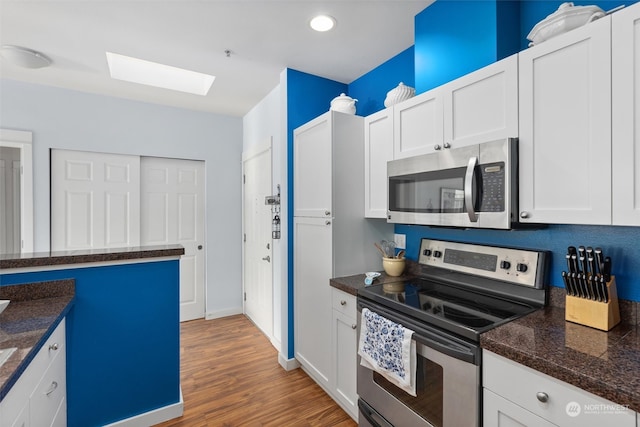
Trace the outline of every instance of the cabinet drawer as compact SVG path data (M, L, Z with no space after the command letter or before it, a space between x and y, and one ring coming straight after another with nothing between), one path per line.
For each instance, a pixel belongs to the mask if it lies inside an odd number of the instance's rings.
M356 297L343 291L341 291L335 288L332 288L332 307L336 310L352 318L356 318L357 312Z
M41 426L50 425L55 418L60 409L60 405L64 403L66 394L66 374L65 370L66 364L66 356L64 352L57 355L49 367L31 396L30 403L30 414L31 424L35 426Z
M66 350L65 339L65 321L64 318L41 348L28 366L2 401L2 412L0 420L0 425L12 425L11 423L19 417L21 409L29 399L34 390L40 382L47 369L56 356L60 354L64 354Z
M587 392L569 384L490 352L483 350L483 387L509 400L519 406L557 425L582 427L612 425L619 427L636 427L636 415L634 411L628 410L607 400ZM540 401L546 398L546 402Z

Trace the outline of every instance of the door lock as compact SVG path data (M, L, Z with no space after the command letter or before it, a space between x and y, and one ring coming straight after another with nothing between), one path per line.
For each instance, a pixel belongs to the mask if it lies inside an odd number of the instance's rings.
M270 256L268 255L262 258L262 260L264 260L268 262L270 262Z

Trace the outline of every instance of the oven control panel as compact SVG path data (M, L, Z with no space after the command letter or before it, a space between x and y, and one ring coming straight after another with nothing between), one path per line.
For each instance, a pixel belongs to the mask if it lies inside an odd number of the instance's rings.
M541 288L543 284L547 253L543 251L492 246L427 239L422 239L418 261L421 264L494 279L534 288Z

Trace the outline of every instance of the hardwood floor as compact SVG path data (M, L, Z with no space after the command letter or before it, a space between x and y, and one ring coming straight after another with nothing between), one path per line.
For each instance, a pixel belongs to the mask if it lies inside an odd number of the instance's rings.
M358 425L309 377L300 369L287 372L277 362L277 352L266 338L252 322L242 315L212 320L196 320L181 323L181 378L184 403L184 416L161 424L160 427L193 427L216 426L225 427L248 426L321 426L354 427Z

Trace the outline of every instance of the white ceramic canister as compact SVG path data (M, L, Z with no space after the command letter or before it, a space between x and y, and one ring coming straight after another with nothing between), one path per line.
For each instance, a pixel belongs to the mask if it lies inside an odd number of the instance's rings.
M331 101L330 106L330 110L337 111L349 114L355 114L356 110L356 105L357 99L354 99L348 96L345 93L341 93L340 96L336 97Z
M415 89L411 87L405 85L401 81L398 86L388 92L384 102L385 107L389 107L400 102L415 96Z

